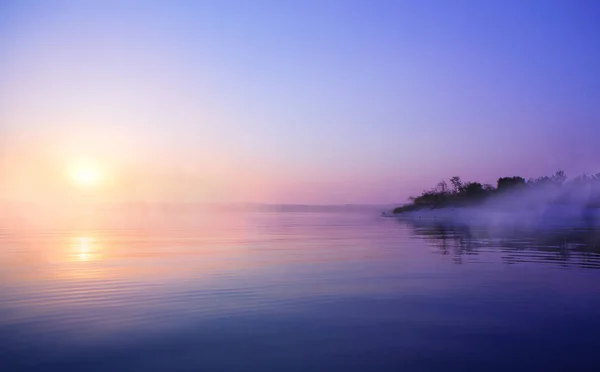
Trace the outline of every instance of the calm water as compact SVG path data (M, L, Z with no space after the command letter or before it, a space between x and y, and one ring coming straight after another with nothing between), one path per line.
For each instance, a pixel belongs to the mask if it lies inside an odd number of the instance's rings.
M13 232L4 229L0 238L0 370L5 371L184 371L264 371L271 370L294 371L545 370L600 370L600 240L595 230L566 229L532 233L524 231L498 235L491 231L412 224L367 214L256 213L207 216L193 224L149 229Z

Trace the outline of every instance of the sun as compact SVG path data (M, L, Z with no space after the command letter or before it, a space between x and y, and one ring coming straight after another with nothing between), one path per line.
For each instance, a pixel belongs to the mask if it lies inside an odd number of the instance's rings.
M100 182L101 178L101 174L100 170L96 167L92 165L88 164L76 166L71 172L71 177L75 184L82 187L91 187L96 186Z

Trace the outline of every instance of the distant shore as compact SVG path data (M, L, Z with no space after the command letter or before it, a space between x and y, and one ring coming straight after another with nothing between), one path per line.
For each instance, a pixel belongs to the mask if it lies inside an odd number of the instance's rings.
M600 173L593 175L583 175L569 181L563 171L558 171L553 176L527 180L519 176L499 178L495 187L491 185L483 185L477 182L462 182L460 177L453 177L448 182L442 181L434 188L424 191L420 196L411 198L411 202L384 213L383 216L407 219L425 219L448 223L525 226L562 225L568 224L583 225L600 225Z
M553 226L600 226L600 208L586 208L582 209L577 206L563 205L553 205L541 208L514 210L504 210L493 207L454 207L431 209L421 209L413 211L400 213L384 213L383 216L404 220L425 220L438 223L447 224L476 225L509 228L537 228Z

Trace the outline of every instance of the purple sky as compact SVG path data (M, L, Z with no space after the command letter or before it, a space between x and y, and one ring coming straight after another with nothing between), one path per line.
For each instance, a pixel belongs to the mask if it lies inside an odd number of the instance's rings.
M55 177L69 160L90 159L113 173L113 186L104 190L107 199L127 200L284 202L291 203L396 203L450 176L493 183L498 176L517 175L533 177L563 169L569 174L600 172L600 3L593 1L106 1L3 1L0 7L0 113L2 198L12 200L42 199L73 192Z

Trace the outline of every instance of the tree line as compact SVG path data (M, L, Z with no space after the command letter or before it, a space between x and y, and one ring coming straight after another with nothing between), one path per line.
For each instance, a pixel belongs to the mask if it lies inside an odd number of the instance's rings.
M496 185L484 184L477 182L463 182L459 176L452 177L448 181L442 180L434 187L424 191L420 196L408 198L412 203L394 209L394 213L400 213L425 208L437 208L451 206L460 206L475 205L482 202L490 197L512 191L531 189L553 188L558 189L564 186L567 181L567 177L564 171L558 170L555 174L527 180L520 176L502 177L497 180ZM580 175L568 183L576 187L587 186L592 186L596 196L600 198L600 172L592 175Z

